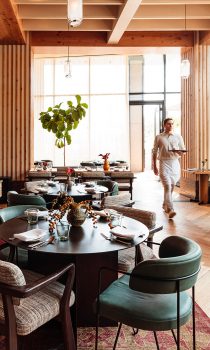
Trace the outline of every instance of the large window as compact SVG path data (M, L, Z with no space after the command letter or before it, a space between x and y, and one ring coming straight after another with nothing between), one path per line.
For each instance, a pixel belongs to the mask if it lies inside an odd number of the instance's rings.
M54 165L62 166L65 152L67 165L78 165L81 161L98 159L99 153L105 153L109 152L111 160L118 160L122 159L129 162L129 131L127 76L127 58L124 56L114 56L82 57L71 58L72 74L72 78L68 79L64 78L64 59L60 58L35 58L34 63L34 112L35 116L34 133L34 160L49 159L53 160ZM72 144L64 149L58 149L55 145L55 136L43 129L39 120L39 113L46 110L50 106L69 100L76 102L75 97L76 93L82 96L82 101L87 103L89 107L86 116L80 123L77 129L72 131Z

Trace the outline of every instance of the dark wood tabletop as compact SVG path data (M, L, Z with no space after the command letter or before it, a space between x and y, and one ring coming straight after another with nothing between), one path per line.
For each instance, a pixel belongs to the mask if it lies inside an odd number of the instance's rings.
M71 189L67 191L67 195L72 197L73 199L74 197L75 202L79 202L85 200L92 200L94 196L99 195L99 197L103 197L104 193L108 192L108 188L107 187L98 185L94 187L93 193L89 193L89 189L93 189L93 187L86 187L85 184L76 184L78 185L73 185ZM47 193L43 193L42 195L45 199L47 203L48 202L55 198L59 195L60 191L59 183L55 186L51 187L49 185L49 189Z
M36 251L46 253L79 255L80 254L86 254L105 253L128 248L128 246L117 241L113 242L105 239L101 234L102 233L109 237L110 237L110 229L107 223L104 219L99 219L95 228L91 218L87 218L82 226L78 227L70 226L69 236L69 240L64 242L60 242L59 239L55 239L55 243L42 247L36 249ZM47 239L50 235L48 231L49 225L48 221L40 219L36 225L29 225L25 217L21 216L10 220L0 225L0 238L12 245L29 250L33 250L27 246L32 242L23 242L17 239L10 240L13 236L14 233L20 233L36 228L46 230L46 235L43 240ZM132 233L136 233L135 239L131 242L131 246L138 245L148 238L149 232L146 226L138 221L127 217L123 217L123 226L125 226L127 231ZM57 237L56 230L55 232L55 237Z

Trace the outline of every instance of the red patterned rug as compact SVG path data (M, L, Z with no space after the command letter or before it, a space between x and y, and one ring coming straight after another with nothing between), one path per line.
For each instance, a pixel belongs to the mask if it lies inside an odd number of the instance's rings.
M153 332L141 331L135 336L132 335L132 328L123 325L118 342L117 350L155 350L156 348ZM210 350L210 318L202 311L198 305L196 305L196 350ZM38 333L30 343L29 350L63 350L63 346L61 344L60 331L57 326L57 335L53 325L50 329L52 331L50 337L49 336L49 328L47 332L44 331L39 337ZM78 345L77 350L94 350L95 332L95 328L78 328ZM99 329L99 343L98 350L112 350L117 328L105 327ZM192 330L191 321L181 328L181 350L192 350ZM158 339L161 350L176 350L176 346L173 339L171 332L158 332ZM4 337L0 337L0 350L5 350Z

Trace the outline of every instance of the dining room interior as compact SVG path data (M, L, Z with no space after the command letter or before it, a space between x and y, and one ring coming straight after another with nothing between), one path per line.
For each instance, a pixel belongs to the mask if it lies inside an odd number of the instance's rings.
M210 330L210 304L209 300L210 276L209 230L210 198L209 182L210 168L210 76L210 0L1 0L0 5L0 267L0 350L36 349L45 350L59 350L160 349L191 349L210 350L208 335ZM172 118L174 131L183 137L185 149L179 160L181 172L173 193L173 202L176 215L172 218L162 209L163 187L159 176L154 175L153 149L155 137L163 131L163 121ZM120 299L129 303L128 310L118 303ZM99 320L99 334L96 326Z

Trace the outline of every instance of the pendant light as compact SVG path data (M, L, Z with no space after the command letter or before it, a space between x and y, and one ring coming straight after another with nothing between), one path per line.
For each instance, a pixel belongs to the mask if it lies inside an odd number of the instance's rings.
M69 45L68 47L68 53L67 58L64 63L64 74L65 78L70 78L72 77L71 70L71 64L69 52ZM68 33L69 31L69 21L68 23Z
M68 0L67 9L67 15L68 21L71 27L76 27L80 25L82 21L83 17L83 5L82 0Z
M181 63L181 78L183 79L187 79L189 77L190 73L190 63L189 59L186 59L186 58L182 60ZM186 3L185 5L185 32L186 30Z
M71 63L69 55L69 45L68 47L68 55L67 59L64 63L64 72L65 78L70 78L72 77L71 70Z

